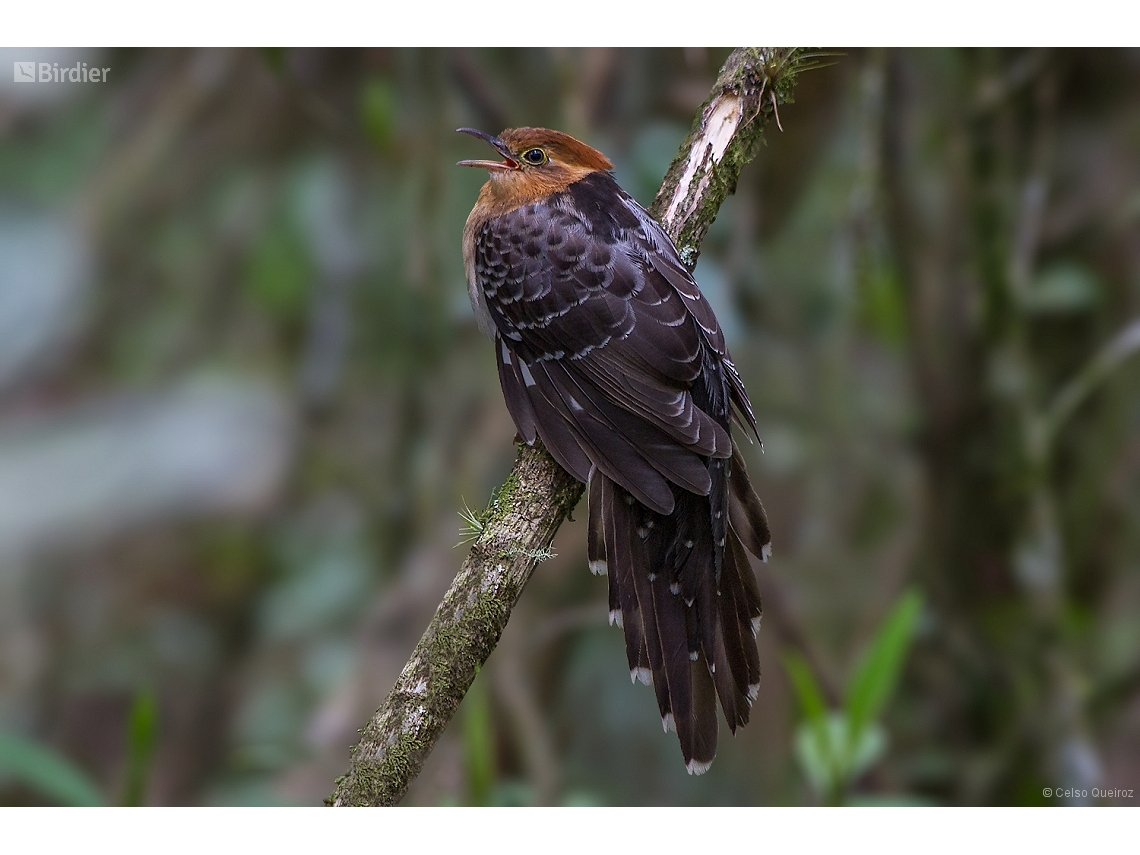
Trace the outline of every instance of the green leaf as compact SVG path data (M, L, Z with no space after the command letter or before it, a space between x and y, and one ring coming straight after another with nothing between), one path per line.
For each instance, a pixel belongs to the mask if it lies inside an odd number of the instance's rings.
M887 738L884 729L877 724L873 723L861 730L856 742L843 744L845 762L843 769L847 782L853 782L884 756L887 746ZM845 717L839 716L835 723L845 739L850 739L851 731L849 723Z
M909 591L900 598L877 632L849 684L845 704L850 733L849 744L857 745L864 727L880 714L893 692L900 674L922 604L921 596L916 591Z
M784 657L784 666L788 673L805 718L814 725L823 723L826 712L826 705L818 684L806 660L799 653L791 652Z
M835 749L836 743L832 738L832 729L828 725L828 715L823 695L807 661L799 653L791 652L784 657L784 662L806 722L796 731L795 750L800 763L813 786L821 793L835 793L842 774L839 768L840 762Z
M882 758L886 751L887 739L885 732L879 725L873 724L863 729L856 742L851 742L851 731L846 714L832 711L818 727L810 723L801 724L796 732L794 746L796 756L813 788L833 804L842 803L845 789Z
M157 714L157 705L153 693L149 691L140 691L135 696L128 718L127 727L128 767L123 799L123 804L127 806L141 806L144 802L146 784L157 738L158 727Z
M796 757L809 782L818 793L823 794L835 792L837 788L836 764L822 736L823 728L817 728L809 723L803 723L795 730L794 747Z
M83 771L66 758L47 746L14 734L0 732L0 774L4 774L39 791L54 801L66 806L99 806L105 803L97 784Z
M486 806L491 804L495 781L494 738L489 696L486 681L477 675L463 702L463 738L468 796L468 804L474 806Z

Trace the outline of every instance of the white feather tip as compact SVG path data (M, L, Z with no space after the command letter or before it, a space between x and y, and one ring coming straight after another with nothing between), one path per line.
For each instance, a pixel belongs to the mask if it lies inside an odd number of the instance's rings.
M687 772L691 775L701 775L708 771L711 767L713 761L701 762L694 760L690 760L686 765Z

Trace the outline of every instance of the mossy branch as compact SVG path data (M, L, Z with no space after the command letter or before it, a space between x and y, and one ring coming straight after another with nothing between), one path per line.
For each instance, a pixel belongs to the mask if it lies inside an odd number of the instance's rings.
M457 709L479 669L495 647L518 600L539 559L546 554L557 530L579 501L585 487L567 474L537 442L534 447L520 446L514 468L481 517L482 531L385 702L368 721L352 754L348 773L338 780L330 805L393 805L398 803ZM695 265L701 244L724 199L734 191L742 166L752 158L767 123L789 97L796 73L820 65L821 54L796 49L742 48L730 54L649 210L664 225L691 269Z

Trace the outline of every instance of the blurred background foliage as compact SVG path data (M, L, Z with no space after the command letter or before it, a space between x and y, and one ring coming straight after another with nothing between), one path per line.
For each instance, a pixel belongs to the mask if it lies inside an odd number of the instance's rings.
M459 235L482 178L454 161L486 154L453 128L546 125L578 135L613 157L619 182L647 205L728 50L0 50L0 59L109 66L108 84L0 84L0 803L317 804L331 791L360 727L386 694L462 558L460 509L481 506L511 465L513 428L501 400L490 347L474 327L463 280ZM695 275L718 312L758 414L765 447L744 450L775 531L774 561L758 568L766 611L759 638L765 678L750 726L723 744L708 775L688 778L672 735L661 734L651 691L628 683L620 632L606 625L605 584L586 572L584 512L562 530L465 703L407 797L414 804L792 804L833 801L1032 805L1050 787L1135 787L1140 778L1140 363L1140 69L1138 51L984 50L850 50L832 67L806 74L711 231Z

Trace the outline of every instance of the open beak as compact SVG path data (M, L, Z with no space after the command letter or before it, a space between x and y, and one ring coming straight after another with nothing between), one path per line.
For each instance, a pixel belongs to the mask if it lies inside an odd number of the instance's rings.
M506 158L504 162L484 160L461 160L456 165L489 169L491 171L506 171L518 169L520 165L512 156L511 152L503 142L496 137L481 131L470 128L459 128L457 132L469 134L485 141Z

